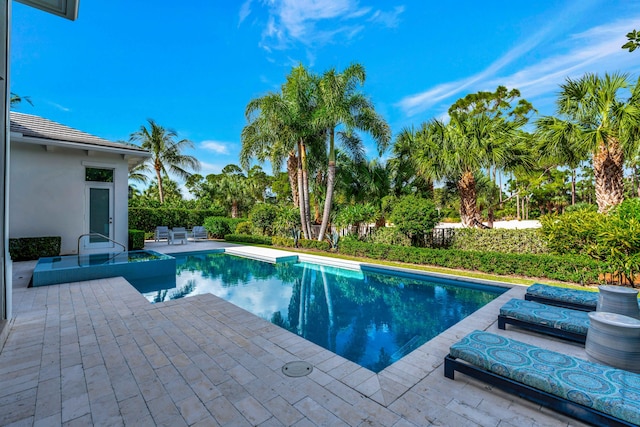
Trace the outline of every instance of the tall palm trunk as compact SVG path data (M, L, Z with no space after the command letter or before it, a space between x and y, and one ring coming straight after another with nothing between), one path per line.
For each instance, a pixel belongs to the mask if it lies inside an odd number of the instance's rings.
M307 169L306 148L304 142L301 138L298 143L299 160L298 163L298 187L301 223L302 231L307 239L312 239L312 232L310 224L310 210L309 193Z
M158 184L158 186L159 200L162 205L164 202L163 186L162 183L161 168L157 166L155 168L157 176Z
M464 227L474 227L479 220L479 216L476 203L477 199L476 193L475 180L473 173L469 171L465 171L462 175L458 183L458 188L460 196L460 213L461 221Z
M234 218L238 218L239 210L238 205L238 201L234 200L232 203L231 212L231 217Z
M332 200L334 191L334 187L336 170L336 163L334 142L335 134L335 130L332 126L329 131L329 135L330 139L329 144L329 159L328 164L327 185L325 201L322 221L318 237L319 242L323 240L328 227L329 220L332 204Z
M297 208L299 208L299 195L297 178L298 158L293 151L289 153L287 161L287 171L292 194L293 205Z
M593 167L595 178L595 184L596 202L598 206L598 212L605 213L612 207L622 202L624 195L623 170L624 160L624 155L622 149L618 140L614 138L609 138L609 140L600 142L599 143L593 158Z

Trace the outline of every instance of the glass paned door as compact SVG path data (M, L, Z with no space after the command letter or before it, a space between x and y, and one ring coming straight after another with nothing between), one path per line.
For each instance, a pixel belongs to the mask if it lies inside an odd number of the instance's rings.
M89 233L97 233L113 240L113 222L112 199L112 188L109 186L95 186L93 185L89 187L88 202L88 215ZM95 248L102 247L110 247L114 244L104 237L93 234L88 238L88 246Z

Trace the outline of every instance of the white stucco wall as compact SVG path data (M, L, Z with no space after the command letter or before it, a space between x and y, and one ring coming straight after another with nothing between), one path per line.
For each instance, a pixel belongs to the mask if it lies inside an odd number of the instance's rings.
M114 240L126 246L128 239L128 172L127 161L119 154L92 152L89 156L86 151L55 147L50 152L37 145L12 141L10 155L9 234L9 238L29 237L62 236L61 255L77 253L79 236L89 231L85 212L87 208L87 195L85 177L85 167L114 168L113 211L113 220ZM81 249L82 253L108 252L112 249L91 250ZM121 250L119 246L115 246L114 250Z

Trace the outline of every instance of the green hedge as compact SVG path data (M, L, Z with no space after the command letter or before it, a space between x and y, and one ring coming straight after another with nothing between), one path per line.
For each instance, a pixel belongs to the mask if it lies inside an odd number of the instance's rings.
M208 232L214 238L222 239L225 235L230 234L236 234L235 231L237 227L240 223L246 222L246 218L232 218L220 216L214 216L205 218L204 222L204 226Z
M495 252L486 252L466 251L450 249L431 249L366 243L351 239L344 239L340 245L339 252L346 255L422 265L429 265L457 269L471 270L500 275L514 275L537 278L546 278L554 280L586 284L600 283L598 279L599 274L606 271L606 264L584 256L559 256L544 254L507 254Z
M315 249L319 250L328 251L332 248L328 241L320 241L313 239L298 239L298 247L302 248Z
M9 251L13 261L20 261L35 260L41 257L50 257L59 256L61 249L61 236L53 236L51 237L13 238L9 240Z
M451 244L451 249L481 251L485 252L489 251L493 252L531 254L541 254L550 252L539 229L478 229L466 228L464 229L456 229Z
M131 207L128 209L129 221L129 229L142 230L146 232L153 232L156 226L168 226L169 228L178 227L192 228L194 226L199 226L204 225L205 218L213 216L224 216L224 210L215 209L205 210L190 209L164 208L137 208Z
M140 250L144 248L145 231L141 230L137 230L129 229L128 232L128 250Z
M291 248L295 248L295 240L292 238L285 237L279 236L272 236L272 244L275 246L286 247Z
M233 242L252 243L268 245L272 245L272 238L269 236L250 235L236 234L228 234L224 236L225 241Z

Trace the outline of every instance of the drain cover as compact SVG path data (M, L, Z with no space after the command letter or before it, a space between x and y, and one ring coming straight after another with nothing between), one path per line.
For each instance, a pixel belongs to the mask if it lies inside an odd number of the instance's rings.
M295 361L287 363L283 366L282 371L284 374L290 377L300 377L308 375L312 372L313 368L311 364L307 362L303 361Z

